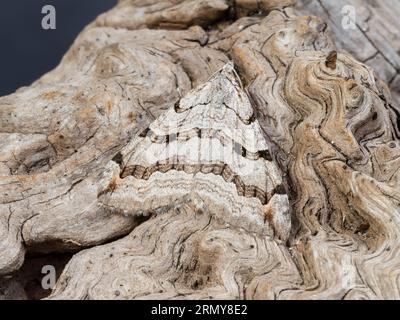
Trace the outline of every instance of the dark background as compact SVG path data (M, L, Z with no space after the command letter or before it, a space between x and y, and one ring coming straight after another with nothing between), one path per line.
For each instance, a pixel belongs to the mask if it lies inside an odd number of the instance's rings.
M0 6L0 97L13 92L19 87L28 85L45 73L57 66L61 59L73 42L80 31L97 16L113 7L117 1L113 0L2 0ZM42 30L41 23L44 16L41 12L43 6L48 4L56 7L56 30Z

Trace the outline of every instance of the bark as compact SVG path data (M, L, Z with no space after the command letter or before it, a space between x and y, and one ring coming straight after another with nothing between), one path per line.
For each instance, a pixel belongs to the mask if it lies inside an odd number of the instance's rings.
M385 82L394 87L398 71L396 45L388 30L377 32L383 19L377 15L388 8L383 2L376 10L371 1L364 5L369 8L368 29L349 35L338 27L341 2L326 1L220 0L141 1L122 0L115 8L99 17L81 33L58 67L31 85L0 99L0 274L9 297L33 297L24 291L22 277L25 254L51 257L62 252L74 252L49 298L54 299L200 299L399 299L400 173L399 110ZM329 26L320 18L306 14L306 9L326 18ZM365 64L379 66L377 73ZM363 48L374 47L369 56ZM400 10L400 4L393 2L394 10ZM355 39L364 46L354 46Z

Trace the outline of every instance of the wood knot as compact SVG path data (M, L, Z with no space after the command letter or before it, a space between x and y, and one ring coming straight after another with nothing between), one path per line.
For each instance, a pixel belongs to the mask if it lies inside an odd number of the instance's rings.
M325 62L326 67L330 68L330 69L334 70L336 69L337 57L337 52L335 51L331 51L328 55Z

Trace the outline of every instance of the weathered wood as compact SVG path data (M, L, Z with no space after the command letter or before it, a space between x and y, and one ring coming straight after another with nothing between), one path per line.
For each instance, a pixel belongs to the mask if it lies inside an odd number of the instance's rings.
M295 9L292 1L183 1L125 0L97 19L83 31L58 67L30 86L0 100L0 211L0 275L11 275L22 267L25 252L51 254L66 251L77 252L65 268L50 298L55 299L209 298L266 299L316 299L400 298L398 286L400 219L400 131L398 111L385 84L390 77L389 67L378 70L383 82L361 57L367 50L360 46L352 52L361 62L339 48L349 49L350 38L333 29L338 46L330 39L331 30L321 18L302 14L300 10L309 9L324 18L329 11L328 22L334 29L339 4L322 11L324 2L300 1ZM362 45L374 47L371 54L378 60L380 55L396 69L395 41L371 37ZM14 277L5 284L15 296L23 296L20 282ZM370 18L372 34L380 18Z
M311 13L323 19L328 25L332 33L334 39L338 47L347 51L360 61L372 67L383 81L390 87L395 103L400 106L400 36L399 32L400 28L400 3L396 0L375 1L373 0L339 0L335 1L325 0L299 0L297 4L299 9L304 12ZM350 5L354 11L354 18L348 15L348 9ZM349 26L350 23L354 23L354 25Z

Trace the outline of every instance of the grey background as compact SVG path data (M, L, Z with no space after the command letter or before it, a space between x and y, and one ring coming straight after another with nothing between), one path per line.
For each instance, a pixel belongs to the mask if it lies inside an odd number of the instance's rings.
M0 6L0 96L11 93L21 86L28 85L45 73L57 66L61 59L83 27L93 20L97 15L108 10L116 4L117 0L2 0ZM54 5L56 9L57 30L42 30L41 23L44 16L41 12L42 7L47 4Z

